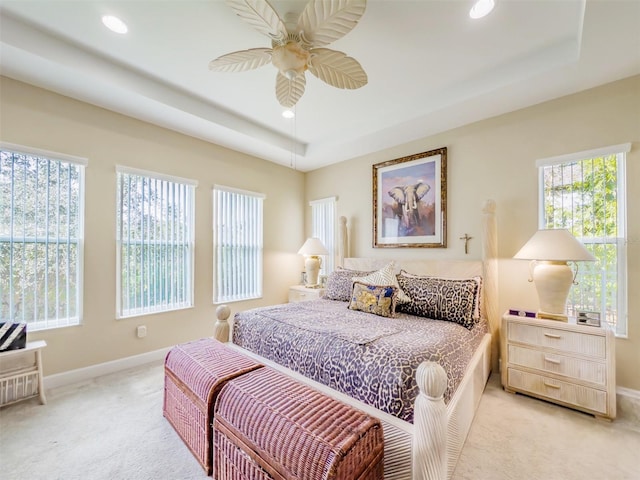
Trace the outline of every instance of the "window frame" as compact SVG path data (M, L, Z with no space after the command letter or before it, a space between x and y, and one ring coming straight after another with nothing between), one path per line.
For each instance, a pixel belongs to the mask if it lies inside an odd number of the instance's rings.
M212 190L212 217L213 239L212 243L213 251L213 290L212 294L213 304L230 303L263 298L264 247L264 206L265 194L222 185L215 184ZM255 284L253 290L247 294L240 294L236 292L223 292L219 289L225 283L221 280L223 272L219 269L221 263L218 252L218 244L224 234L220 232L221 227L217 216L219 207L217 194L222 192L242 196L259 201L259 216L256 223L251 226L255 243L251 248L257 248L258 256L256 264L244 267L246 274L246 269L253 270L255 277ZM237 263L234 267L234 273L237 273Z
M51 162L58 162L78 166L78 193L77 216L77 237L74 241L67 236L65 243L69 244L74 242L77 250L75 276L76 285L75 294L75 316L58 317L53 320L46 318L36 320L22 319L10 317L8 321L26 321L29 331L41 331L82 325L83 321L84 266L85 216L85 200L86 186L85 171L88 164L87 158L6 142L0 142L0 150L15 154L33 157ZM50 245L48 234L44 245ZM37 233L34 239L34 243L39 243ZM56 239L60 239L59 235Z
M189 179L116 164L116 229L116 319L122 319L131 318L186 309L194 307L195 289L194 275L195 269L195 190L199 182ZM184 280L187 291L182 302L172 302L165 306L155 304L150 307L143 307L125 309L122 296L123 292L122 285L123 278L122 263L122 250L123 244L120 236L120 226L118 222L120 218L121 199L119 195L120 174L143 177L149 180L154 180L183 185L191 195L186 200L187 211L184 217L188 224L185 230L189 237L184 243L189 247L188 268ZM179 243L171 239L174 244Z
M600 157L616 155L617 203L617 213L616 217L617 237L593 237L577 238L586 245L595 244L603 245L608 244L616 244L617 266L616 291L617 320L614 329L616 337L623 338L628 338L628 322L629 318L628 303L627 221L628 203L626 179L626 155L631 149L631 143L626 143L599 148L536 160L536 167L538 171L538 228L552 228L546 224L545 209L544 167L549 167L591 160ZM593 238L599 238L603 241L592 241Z

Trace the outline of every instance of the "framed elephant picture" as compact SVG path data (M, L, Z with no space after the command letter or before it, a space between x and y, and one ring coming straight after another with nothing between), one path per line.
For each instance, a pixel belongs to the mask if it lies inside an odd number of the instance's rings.
M384 162L373 165L373 246L377 248L381 247L442 248L446 247L446 179L447 149L445 147Z

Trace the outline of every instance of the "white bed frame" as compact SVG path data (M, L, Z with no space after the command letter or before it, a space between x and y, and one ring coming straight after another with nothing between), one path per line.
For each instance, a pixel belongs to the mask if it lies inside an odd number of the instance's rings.
M485 335L454 395L446 406L442 398L447 384L446 372L435 362L424 362L418 367L416 378L420 391L415 403L413 424L406 422L354 399L232 344L230 346L258 359L264 363L322 391L327 394L354 406L381 420L384 432L384 474L386 479L401 480L446 480L451 478L491 370L492 363L497 364L497 343L499 323L497 312L497 234L494 201L488 200L482 208L483 261L445 260L434 261L418 260L396 261L396 266L413 273L455 278L466 278L476 275L483 275L483 311L490 324L490 333ZM347 268L362 270L374 270L387 264L389 259L342 258L348 254L348 241L346 237L346 228L342 228L340 263ZM226 343L230 337L228 319L230 311L227 306L219 306L216 312L217 319L214 331L215 338Z

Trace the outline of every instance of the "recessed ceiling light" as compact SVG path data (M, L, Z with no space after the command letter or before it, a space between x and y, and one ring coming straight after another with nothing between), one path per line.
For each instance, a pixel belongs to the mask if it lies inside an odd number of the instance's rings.
M102 21L105 26L112 31L119 34L123 34L127 33L128 29L127 25L123 21L117 17L110 15L106 15L102 17Z
M293 110L287 109L282 112L282 116L287 119L290 119L295 117L295 114Z
M493 9L495 5L494 0L478 0L471 9L469 13L470 17L474 19L478 19L483 17L489 14Z

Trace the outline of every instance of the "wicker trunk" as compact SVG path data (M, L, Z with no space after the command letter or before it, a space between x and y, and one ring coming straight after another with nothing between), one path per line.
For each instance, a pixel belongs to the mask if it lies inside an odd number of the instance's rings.
M208 474L212 474L212 433L211 429L214 403L221 389L228 380L261 367L258 362L227 347L215 340L208 338L179 345L171 349L166 358L164 367L165 375L163 414L171 424Z
M383 479L383 433L380 421L346 404L331 398L279 372L265 367L228 381L222 390L216 403L214 418L214 477L218 480L304 479L309 480L340 479Z

